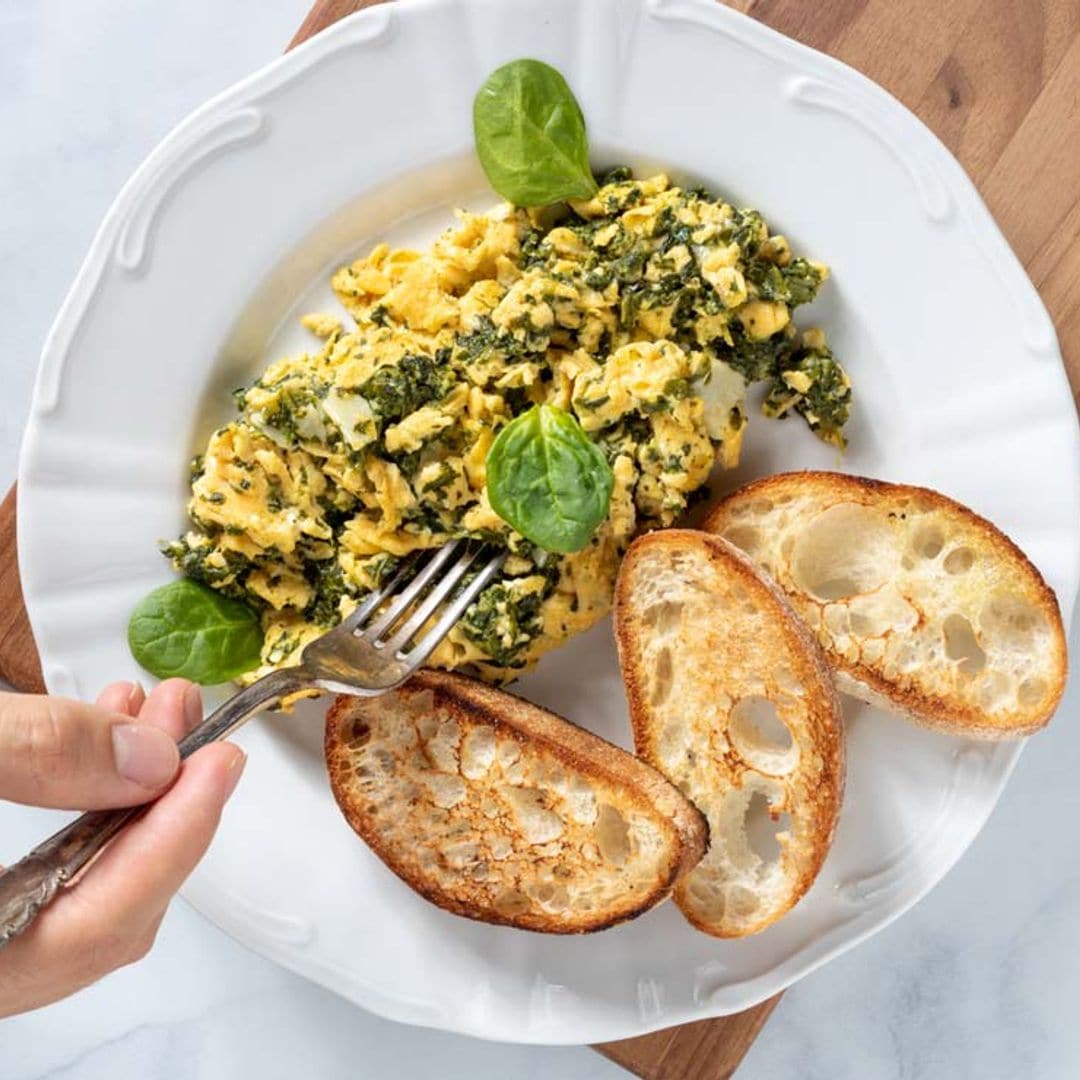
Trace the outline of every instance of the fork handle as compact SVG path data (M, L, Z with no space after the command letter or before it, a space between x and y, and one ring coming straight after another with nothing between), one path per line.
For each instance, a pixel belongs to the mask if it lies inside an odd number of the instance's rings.
M231 697L179 742L178 749L182 760L187 758L205 745L225 738L266 706L303 687L306 683L296 669L285 669L271 672Z
M71 884L80 871L129 823L141 815L147 805L121 809L92 811L83 814L36 847L20 861L0 872L0 948L28 928L41 910L51 902L61 887ZM182 760L209 743L223 739L264 707L302 686L304 681L288 670L271 673L232 696L177 744Z

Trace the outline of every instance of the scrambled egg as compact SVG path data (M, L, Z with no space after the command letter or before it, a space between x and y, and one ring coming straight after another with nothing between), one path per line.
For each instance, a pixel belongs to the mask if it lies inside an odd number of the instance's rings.
M238 397L240 417L215 433L194 465L190 511L194 529L165 548L177 569L260 610L266 635L261 672L297 660L304 644L337 623L408 554L467 534L505 545L511 552L500 579L486 589L431 660L436 666L467 669L498 681L514 676L548 650L589 627L608 610L619 558L636 533L673 523L703 486L715 462L736 464L746 423L745 393L749 381L771 380L764 411L776 417L799 411L820 436L841 446L851 387L818 330L800 335L791 324L791 309L811 299L828 272L821 264L793 257L785 238L770 235L760 215L671 185L664 175L635 182L624 169L612 175L592 200L573 204L553 227L535 213L504 207L485 215L459 213L458 222L424 253L380 247L334 275L332 285L354 325L321 313L303 319L322 347L275 363ZM502 425L539 401L568 410L608 456L615 480L609 515L582 552L552 555L523 539L492 511L485 489L486 455Z

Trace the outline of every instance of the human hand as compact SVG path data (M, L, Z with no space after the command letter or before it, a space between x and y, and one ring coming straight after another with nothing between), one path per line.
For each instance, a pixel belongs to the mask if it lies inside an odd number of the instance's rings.
M87 810L139 805L162 795L147 812L116 837L73 887L63 890L27 931L0 950L0 1017L32 1009L68 995L115 969L142 958L151 947L168 902L208 848L224 806L242 772L245 756L237 746L223 741L202 748L181 765L175 743L203 718L198 687L179 678L160 683L147 697L138 685L116 682L105 689L94 706L60 698L0 693L0 798L35 806Z

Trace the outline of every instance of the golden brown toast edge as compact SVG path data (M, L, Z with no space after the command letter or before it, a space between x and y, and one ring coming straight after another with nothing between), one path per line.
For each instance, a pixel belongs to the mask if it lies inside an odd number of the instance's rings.
M639 537L625 555L616 586L614 610L616 641L634 730L635 744L640 755L647 743L648 710L638 664L631 662L634 635L642 633L633 607L631 576L642 553L658 547L673 549L699 544L724 571L739 578L750 593L778 610L778 628L787 636L791 657L801 660L797 674L804 684L815 689L807 718L815 733L815 744L823 759L823 779L812 805L820 827L814 830L810 851L800 855L799 876L786 901L749 928L730 934L695 919L682 899L685 885L676 885L674 898L686 918L698 929L715 937L743 937L763 930L787 913L812 885L831 846L843 798L846 775L846 759L840 702L829 666L817 640L791 606L783 591L757 569L749 557L721 537L694 530L666 529Z
M735 503L777 492L796 491L805 495L808 486L863 505L879 505L882 498L917 498L959 516L1004 558L1014 561L1030 576L1042 608L1054 629L1054 665L1059 674L1053 681L1050 705L1029 723L1006 726L986 723L980 709L895 685L866 664L847 661L825 650L831 664L856 684L850 691L864 700L902 714L921 725L944 732L987 739L1007 739L1033 734L1047 725L1060 702L1068 675L1067 640L1056 595L1033 563L1012 539L990 522L956 500L928 488L827 471L806 470L775 474L752 482L728 494L712 508L701 523L701 529L716 534L722 533L730 508Z
M336 802L351 827L390 870L420 895L444 910L479 921L542 932L567 934L594 932L636 917L668 897L679 878L699 862L707 847L708 825L698 809L657 771L638 758L568 720L516 696L462 675L427 668L413 676L403 689L409 692L431 690L440 703L471 724L489 724L524 745L540 743L575 773L610 783L654 815L667 831L673 854L664 877L634 908L612 914L601 911L572 923L534 912L514 917L477 909L399 869L399 863L362 810L351 788L340 736L352 718L358 699L339 695L327 711L324 748L329 779Z

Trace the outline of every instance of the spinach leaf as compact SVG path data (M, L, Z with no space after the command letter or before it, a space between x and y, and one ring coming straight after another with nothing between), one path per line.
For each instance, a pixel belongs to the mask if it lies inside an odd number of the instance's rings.
M135 608L128 624L128 642L132 655L141 666L159 678L183 677L204 685L224 683L256 667L259 662L263 637L258 617L252 609L242 602L226 597L206 586L185 578L152 591Z
M534 59L519 59L502 66L490 75L475 96L473 111L474 135L478 157L492 187L504 198L518 206L539 207L573 198L591 198L598 189L589 165L585 123L580 106L562 75L550 66Z
M613 486L613 473L601 449L587 437L575 418L558 408L539 404L512 421L498 435L487 456L487 489L491 506L499 516L529 540L548 551L566 553L581 550L607 515Z

